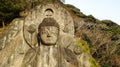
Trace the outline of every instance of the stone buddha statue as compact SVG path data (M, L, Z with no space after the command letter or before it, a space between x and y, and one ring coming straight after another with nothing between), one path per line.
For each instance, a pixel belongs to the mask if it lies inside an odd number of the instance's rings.
M59 39L60 39L59 36L59 26L53 18L45 18L39 26L38 29L38 44L39 46L33 49L29 49L26 53L24 57L23 62L21 67L78 67L78 62L76 57L72 50L71 50L66 47L60 46L61 45Z
M44 4L43 6L41 5L35 8L35 10L31 11L30 12L24 19L20 19L15 21L14 26L11 26L10 30L8 31L11 32L11 33L4 37L2 44L3 45L7 46L4 50L2 47L2 51L0 53L1 56L0 61L0 67L90 67L89 56L90 58L89 54L85 53L80 45L79 46L76 39L74 36L74 23L72 18L68 11L62 7L61 8L61 4ZM45 18L46 17L48 18Z

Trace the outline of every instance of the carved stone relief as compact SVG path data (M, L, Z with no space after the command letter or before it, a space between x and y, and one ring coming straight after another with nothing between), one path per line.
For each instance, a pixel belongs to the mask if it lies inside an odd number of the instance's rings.
M78 62L76 56L73 51L73 49L69 48L71 45L75 45L72 43L70 42L72 41L68 42L69 41L68 39L66 43L63 42L62 44L64 45L61 45L59 35L60 37L59 33L60 31L59 26L55 19L53 18L44 18L42 22L42 23L39 24L38 29L38 38L39 38L38 40L39 46L35 47L36 48L32 47L36 50L35 51L30 48L25 55L24 59L23 60L22 67L28 67L26 66L34 67L34 64L37 67L71 67L69 66L74 67L79 67ZM33 28L31 31L31 28L30 31L28 31L30 34L32 30L32 34L34 30ZM69 46L65 47L67 46L64 46L68 44L70 44L70 46ZM75 39L71 39L72 35L71 37L68 37L72 40L73 40ZM64 38L64 41L66 41L66 38ZM31 25L28 27L32 28ZM31 58L33 59L31 60L30 58ZM30 54L31 54L33 55L29 55ZM26 57L27 55L28 57ZM32 56L30 57L28 56Z
M82 63L80 59L80 62L78 60L78 56L81 58L81 54L83 54L81 48L78 47L75 41L74 34L74 25L73 20L69 13L64 8L59 5L55 4L48 4L43 6L36 8L38 9L30 12L29 12L28 16L27 16L23 19L23 23L20 30L19 37L17 37L15 41L14 41L14 45L11 46L15 46L17 44L17 45L13 50L9 56L6 58L10 58L10 62L12 63L8 63L7 60L3 63L3 66L10 67L80 67L79 63L81 63ZM19 30L18 28L17 31L10 31L15 34L10 34L6 36L9 38L8 42L9 41L10 42L10 37L14 37L12 38L13 40ZM16 40L18 43L16 43L15 42ZM16 28L13 29L16 30ZM2 48L4 47L3 45ZM20 23L19 25L21 25ZM17 27L19 27L18 25ZM6 37L5 39L7 39ZM19 45L19 41L20 43ZM24 37L21 37L22 36ZM76 48L77 47L79 48Z
M37 43L37 34L36 25L34 24L30 24L32 25L26 26L28 25L24 26L24 33L26 34L23 34L25 41L31 48L35 47Z
M47 45L52 45L56 44L57 40L58 40L59 32L59 26L56 21L57 20L55 20L52 18L44 18L42 22L39 26L38 33L41 39L41 42Z

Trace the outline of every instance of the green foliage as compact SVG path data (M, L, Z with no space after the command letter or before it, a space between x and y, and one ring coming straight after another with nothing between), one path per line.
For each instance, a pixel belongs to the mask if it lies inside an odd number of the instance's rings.
M95 19L94 16L90 15L86 16L89 18Z
M94 21L98 24L99 24L103 23L98 19L97 19Z
M77 40L77 42L80 46L81 47L83 48L84 52L89 53L90 55L90 50L88 45L86 41L82 40L78 39L80 40ZM89 67L99 67L98 62L91 56L89 59L91 63L91 66Z
M0 3L0 24L3 20L5 23L12 21L14 18L19 17L19 12L26 10L28 10L35 7L36 6L40 4L40 1L38 0L1 0Z
M110 27L112 26L116 26L117 24L110 20L102 20L101 22L105 24Z
M65 6L69 8L74 10L79 13L80 11L80 9L79 9L74 6L70 4L65 4Z
M107 26L110 27L103 30L105 31L109 31L115 33L120 33L120 26L113 22L114 21L108 20L102 20L101 22Z
M92 46L92 42L89 37L85 34L84 35L84 40L87 41L87 42L90 48Z
M90 53L90 50L88 45L86 41L82 40L77 40L77 42L80 46L81 47L83 48L84 52L89 53Z
M22 10L23 10L22 4L21 3L25 1L23 0L1 0L0 3L0 16L1 20L0 18L0 24L3 20L4 21L6 25L7 22L9 22L14 18L19 16L19 12Z
M104 64L100 67L110 67L112 66L108 64Z
M33 2L32 5L34 7L40 4L40 2Z
M55 2L55 0L46 0L46 2Z
M45 4L46 3L59 3L57 2L61 3L61 1L59 0L43 0L40 2Z
M2 15L2 17L6 17L6 15L3 15L7 13L7 14L10 13L14 13L12 14L19 12L17 11L23 10L21 3L22 2L24 1L21 0L1 0L0 3L0 12L3 14L0 14L0 18ZM12 16L12 15L11 14L11 16Z
M93 57L89 57L91 58L89 59L91 63L91 66L89 67L99 67L98 63Z
M95 16L89 15L85 17L85 22L95 22L97 20L93 17Z
M69 8L74 14L80 17L84 17L83 18L87 16L85 15L81 12L80 13L80 9L79 9L74 6L69 4L65 4L65 6Z
M107 24L108 23L112 23L112 21L110 20L102 20L102 22Z
M120 26L114 26L112 27L111 27L107 29L105 29L105 31L109 31L115 33L120 33Z

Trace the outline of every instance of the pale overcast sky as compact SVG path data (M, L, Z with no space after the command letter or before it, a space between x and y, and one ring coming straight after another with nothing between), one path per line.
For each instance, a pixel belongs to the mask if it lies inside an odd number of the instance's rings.
M91 15L90 14L97 18L101 20L105 19L109 19L120 25L120 0L65 0L65 3L68 3L73 5L79 8L81 11L82 12L87 15Z

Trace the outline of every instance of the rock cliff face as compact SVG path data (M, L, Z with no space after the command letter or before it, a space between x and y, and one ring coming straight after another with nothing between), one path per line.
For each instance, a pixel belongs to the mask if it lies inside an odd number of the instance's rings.
M92 56L97 60L102 67L118 67L120 66L120 62L117 60L120 60L119 58L120 56L120 49L119 51L120 47L120 25L118 25L112 21L108 20L99 20L94 17L91 15L85 16L87 15L85 15L78 9L73 6L69 5L66 6L69 8L71 8L71 11L75 14L73 14L75 26L75 36L80 38L86 41L87 41L87 42L89 45L91 52Z
M87 21L89 22L83 21L80 20L80 18L74 21L78 22L75 24L79 27L76 28L76 33L74 34L78 37L79 37L84 40L87 41L87 42L89 45L91 52L92 56L97 59L100 64L100 65L104 67L104 66L113 67L113 66L118 67L120 66L120 62L118 60L120 59L118 59L120 56L120 49L119 51L120 47L120 26L118 25L112 26L110 27L108 26L104 23L99 23L93 22ZM80 21L78 21L79 19ZM119 32L118 30L119 28ZM114 57L114 61L113 59Z
M101 66L102 67L119 67L120 65L119 59L120 55L120 49L119 51L120 47L120 25L117 24L110 20L101 20L97 19L93 16L92 15L88 15L88 16L84 14L80 11L81 10L69 4L65 4L65 5L71 13L72 17L73 17L75 26L74 25L75 29L75 36L86 41L87 41L88 44L90 48L92 56L98 61Z
M66 9L62 7L60 3L54 4L56 3L50 3L46 4L42 4L33 9L27 13L26 17L22 18L14 19L14 20L8 30L6 30L5 35L3 35L0 39L0 67L86 67L97 66L97 63L96 65L95 61L90 54L89 48L86 49L82 47L84 46L83 45L87 44L83 41L78 40L74 35L74 24L73 19L70 14Z

